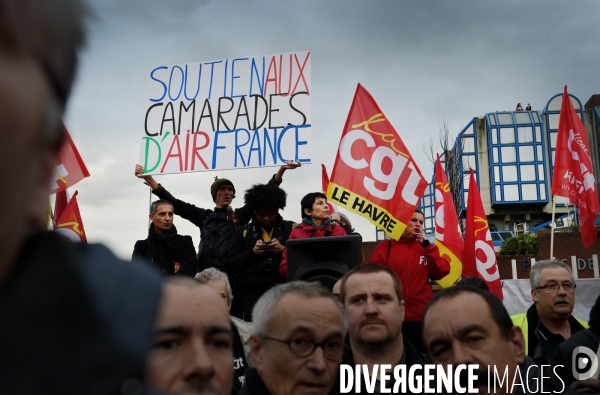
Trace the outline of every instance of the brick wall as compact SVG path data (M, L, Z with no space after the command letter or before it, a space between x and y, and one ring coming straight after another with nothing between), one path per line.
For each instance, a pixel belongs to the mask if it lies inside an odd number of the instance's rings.
M579 268L577 272L579 278L593 278L593 272L590 268L588 261L590 262L594 253L600 258L600 237L588 250L582 245L580 232L575 231L573 232L565 232L555 233L554 238L554 256L560 260L566 259L569 266L571 265L571 256L577 256ZM529 267L525 261L529 261L533 257L536 261L550 258L550 232L538 233L539 254L533 255L498 256L498 261L501 279L512 279L511 259L516 259L517 263L517 277L520 279L529 279Z

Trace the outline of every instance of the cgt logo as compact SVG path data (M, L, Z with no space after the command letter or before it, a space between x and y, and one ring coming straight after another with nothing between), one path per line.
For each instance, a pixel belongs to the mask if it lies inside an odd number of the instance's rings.
M573 377L577 380L585 380L593 377L596 373L598 369L598 359L596 355L590 348L584 346L580 346L575 348L572 354L572 371Z

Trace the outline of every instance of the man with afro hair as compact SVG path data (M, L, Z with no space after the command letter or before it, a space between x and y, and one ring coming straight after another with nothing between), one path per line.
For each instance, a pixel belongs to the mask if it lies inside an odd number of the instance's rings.
M284 220L278 212L285 207L287 195L284 190L272 184L256 184L246 191L244 197L245 205L252 214L252 220L247 224L237 229L234 235L226 269L229 275L234 297L230 314L247 321L252 321L252 310L256 302L268 289L277 284L285 282L285 278L280 275L278 271L287 240L294 225L292 221Z

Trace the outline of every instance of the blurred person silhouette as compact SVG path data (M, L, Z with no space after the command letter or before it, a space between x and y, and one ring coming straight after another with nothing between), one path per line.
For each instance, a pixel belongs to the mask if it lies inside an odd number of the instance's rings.
M62 119L77 65L77 53L84 43L84 20L89 13L79 0L0 0L0 135L0 167L6 170L3 179L6 193L4 198L6 226L1 229L0 270L0 355L0 394L112 394L142 389L145 362L160 291L160 274L143 264L120 261L104 246L66 242L58 233L45 231L45 216L58 153L65 138Z

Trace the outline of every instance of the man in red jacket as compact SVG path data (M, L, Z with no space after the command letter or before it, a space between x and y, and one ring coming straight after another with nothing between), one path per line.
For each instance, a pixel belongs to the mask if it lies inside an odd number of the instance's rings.
M403 235L398 241L392 240L384 240L376 247L371 257L370 262L382 264L391 268L397 273L403 285L402 291L405 302L405 319L402 331L404 336L408 338L416 347L425 352L422 342L422 324L425 307L427 303L433 296L432 286L428 282L429 277L436 280L442 278L450 272L450 263L440 256L438 247L429 243L423 231L424 215L420 210L416 210L408 223Z

